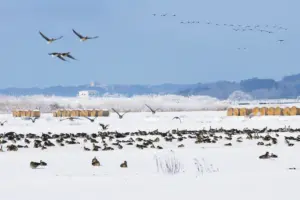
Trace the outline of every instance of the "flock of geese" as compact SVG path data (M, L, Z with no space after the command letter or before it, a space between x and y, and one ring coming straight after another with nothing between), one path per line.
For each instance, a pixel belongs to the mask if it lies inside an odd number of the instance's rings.
M202 144L202 148L209 148L208 144L213 144L220 143L225 146L229 147L241 143L246 140L251 141L256 141L256 145L261 146L272 146L278 144L278 139L282 138L288 147L293 147L296 142L300 142L300 135L296 136L280 136L278 132L299 133L300 129L285 128L273 129L269 129L266 127L263 129L250 129L246 128L242 130L234 129L225 129L221 128L215 129L211 128L208 130L179 130L174 129L166 132L162 132L157 130L147 132L147 131L128 132L122 133L116 131L112 132L108 131L100 131L97 133L90 134L81 132L79 133L66 133L54 134L50 132L39 135L31 133L25 134L19 134L15 132L9 132L4 134L0 134L0 152L4 152L3 146L6 145L7 151L17 151L24 148L33 148L42 150L46 150L56 146L61 147L79 145L81 144L83 151L112 151L116 148L120 150L125 146L135 147L141 150L149 148L152 149L163 149L163 144L160 143L161 141L174 143L179 148L183 148L186 146L182 143L186 140L193 140L195 144L199 145ZM30 167L34 169L40 166L47 166L47 163L41 160L40 162L30 161ZM278 158L278 155L267 152L257 158L262 159L267 159ZM99 161L95 157L92 161L92 166L101 166ZM127 161L125 161L119 166L122 168L127 168ZM235 141L234 145L232 141Z
M65 58L67 57L72 59L74 60L78 60L72 56L70 52L52 52L48 54L52 56L52 57L56 57L63 61L68 61ZM79 33L73 29L72 30L73 32L80 40L82 42L92 39L94 39L98 38L98 36L94 36L92 37L88 36L84 36ZM54 42L63 38L63 36L62 36L55 38L48 37L43 33L40 30L39 33L42 37L43 38L47 41L47 44L50 44Z
M195 24L202 25L206 25L218 27L225 27L235 32L256 32L269 34L273 34L279 31L288 31L288 28L278 25L259 25L261 24L251 25L247 24L247 25L240 24L226 23L220 23L208 21L204 22L205 21L191 20L182 20L181 19L180 24L185 25L191 25ZM155 17L159 16L164 17L173 16L171 17L175 17L178 15L174 14L170 14L166 13L160 14L153 13L152 15ZM285 41L284 39L278 39L277 42L281 43ZM238 48L238 50L245 50L248 48Z

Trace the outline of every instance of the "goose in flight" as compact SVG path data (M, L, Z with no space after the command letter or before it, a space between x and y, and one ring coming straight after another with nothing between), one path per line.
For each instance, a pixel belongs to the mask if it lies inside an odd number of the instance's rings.
M122 115L117 111L113 108L112 109L113 111L118 114L120 120L121 119L122 119L125 114L129 112L129 111L124 112Z
M1 127L2 126L6 123L8 122L6 121L2 122L0 122Z
M61 53L53 52L48 54L52 56L52 57L56 57L64 61L68 61L64 59L62 54Z
M87 119L91 122L94 122L95 121L97 117L93 118L85 117Z
M103 130L107 130L109 125L110 124L106 125L105 125L101 123L98 124L101 126Z
M180 123L182 122L180 118L180 117L177 116L173 118L174 119L172 120L177 119L181 122Z
M61 36L57 38L49 38L46 36L40 31L39 30L39 34L46 40L48 44L50 44L55 41L60 39L64 37L62 36Z
M158 109L155 110L150 107L149 105L145 104L151 111L153 115L154 114L155 114Z
M36 120L40 118L37 117L32 117L34 118L30 118L33 124L34 123L35 123Z
M97 36L91 37L87 36L83 36L77 32L73 29L72 29L74 34L78 36L80 38L80 42L81 40L82 42L87 40L90 39L95 39L99 37Z
M74 60L78 60L77 59L73 57L70 53L71 52L67 52L65 53L61 53L62 58L63 57L67 57L70 58Z

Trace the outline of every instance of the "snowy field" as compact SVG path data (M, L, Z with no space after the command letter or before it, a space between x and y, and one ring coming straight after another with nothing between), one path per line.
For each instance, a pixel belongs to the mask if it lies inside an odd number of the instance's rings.
M84 151L84 147L92 148L91 143L80 140L80 144L61 147L57 145L48 149L32 148L32 142L27 149L8 152L5 147L8 144L3 145L4 152L0 152L0 179L1 200L34 200L41 199L45 200L64 199L76 200L95 199L115 200L120 198L134 200L173 199L171 200L194 199L217 200L221 199L240 200L262 199L266 200L299 199L297 190L300 174L298 170L289 170L288 168L300 168L299 151L299 145L294 141L295 145L291 147L287 146L283 136L290 135L297 137L298 133L294 133L278 133L278 144L270 146L257 146L258 140L246 140L246 135L233 136L231 141L220 140L216 143L206 144L195 144L195 139L187 139L180 142L176 140L168 143L161 138L159 144L163 149L149 148L141 150L133 146L123 145L123 149L116 148L112 151ZM163 132L175 129L199 130L213 128L221 128L228 129L233 128L242 129L247 127L261 129L267 126L272 129L285 127L300 128L300 117L296 116L290 117L279 116L269 117L255 117L248 119L241 117L226 117L226 111L202 111L198 112L159 112L153 116L150 112L128 113L120 120L114 112L108 117L99 118L93 123L85 119L74 121L60 121L49 114L45 114L34 123L25 120L17 119L5 114L0 115L0 121L7 120L7 123L0 127L1 133L12 131L19 133L34 133L40 135L44 132L61 133L75 133L84 132L90 134L102 131L98 123L109 124L108 131L130 132L135 131L152 131L157 130ZM171 158L178 161L178 174L168 174L159 163L166 161ZM257 158L267 151L277 154L279 158L263 160ZM41 161L47 162L47 166L35 169L29 167L30 161ZM95 157L100 161L101 167L93 167L90 162ZM129 168L120 168L120 164L126 159ZM172 118L176 116L182 118L182 123ZM236 142L237 137L242 137L244 142ZM155 138L158 136L138 136L143 138ZM231 142L233 146L224 146L226 142ZM184 144L184 148L178 148L179 144ZM270 133L271 137L276 137L274 133ZM98 137L99 142L98 146L103 146ZM17 144L24 144L21 139ZM136 140L137 136L131 136ZM112 143L107 139L108 144Z

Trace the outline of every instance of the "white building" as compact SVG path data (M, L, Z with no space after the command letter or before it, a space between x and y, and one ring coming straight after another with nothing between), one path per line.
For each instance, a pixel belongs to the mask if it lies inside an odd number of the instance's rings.
M81 97L87 97L85 98L92 97L97 97L98 96L98 92L94 90L86 90L84 91L79 91L78 96Z

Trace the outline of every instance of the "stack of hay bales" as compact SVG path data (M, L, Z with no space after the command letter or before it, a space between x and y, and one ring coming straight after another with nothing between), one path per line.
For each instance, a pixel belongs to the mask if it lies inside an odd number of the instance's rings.
M267 115L272 116L276 115L275 114L275 108L274 107L271 107L267 108Z
M38 119L41 115L40 111L38 110L16 110L12 112L13 117L38 117Z
M255 116L258 115L259 111L260 113L260 109L257 107L256 107L252 109L253 116L254 114Z
M275 110L275 114L276 116L283 115L283 109L279 107L276 107Z
M261 107L259 110L259 111L261 115L262 116L268 115L267 114L267 110L269 110L265 107Z
M290 115L292 116L299 115L300 113L299 112L299 108L298 108L294 106L290 108Z
M107 117L109 116L110 112L107 110L103 110L102 112L102 116Z
M239 111L239 116L247 116L253 111L251 109L245 108L240 108Z
M286 116L290 116L290 109L291 108L287 107L283 109L283 115Z
M253 115L258 116L259 114L262 116L293 116L300 115L300 108L298 108L295 106L291 107L287 107L283 108L277 107L255 107L251 109L243 108L228 108L227 111L227 116L247 116L252 113Z
M105 116L105 117L109 116L109 111L103 110L98 110L95 109L91 110L58 110L54 112L53 113L53 117L100 117Z
M227 116L233 116L233 108L228 108L227 112Z
M239 108L234 108L233 111L234 116L239 116L240 112L239 113Z
M70 115L72 116L70 117L78 117L80 113L80 110L72 110Z

